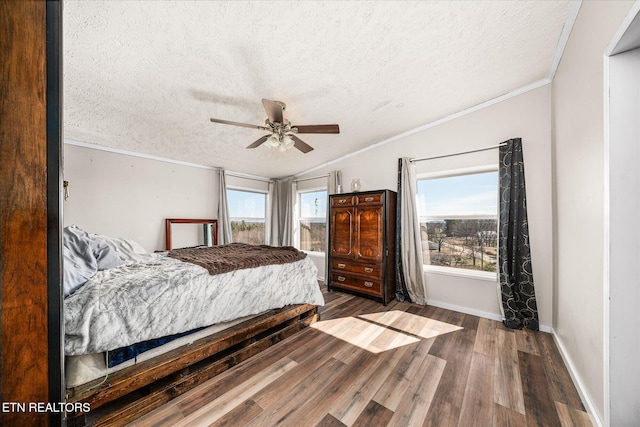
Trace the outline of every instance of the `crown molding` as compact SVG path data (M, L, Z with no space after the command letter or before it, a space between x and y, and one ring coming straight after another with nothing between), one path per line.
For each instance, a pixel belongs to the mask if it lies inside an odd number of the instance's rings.
M555 50L554 56L548 72L546 78L524 86L518 89L463 110L461 111L399 134L361 149L303 171L294 174L293 177L303 176L307 174L368 151L407 137L433 127L464 116L471 113L488 107L546 85L552 82L555 75L582 3L582 0L571 0L568 14Z
M546 78L510 92L458 112L420 126L407 131L340 157L301 172L296 173L293 177L303 176L307 174L365 152L377 148L431 128L480 110L547 85L552 82Z

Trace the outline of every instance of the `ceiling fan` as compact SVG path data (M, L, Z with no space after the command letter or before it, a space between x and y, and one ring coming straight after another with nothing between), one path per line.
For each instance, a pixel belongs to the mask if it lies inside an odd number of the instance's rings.
M264 143L271 148L278 148L281 152L293 147L305 153L309 152L314 149L295 135L298 134L339 134L339 125L335 124L325 125L292 125L283 115L283 111L287 108L284 102L261 99L268 117L265 121L265 125L254 125L213 118L210 119L211 122L231 125L251 128L268 131L270 134L266 134L245 148L249 149L258 147Z

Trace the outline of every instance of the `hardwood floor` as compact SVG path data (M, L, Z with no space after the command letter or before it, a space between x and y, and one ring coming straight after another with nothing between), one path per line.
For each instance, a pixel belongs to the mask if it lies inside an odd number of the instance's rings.
M509 330L498 322L435 307L392 302L386 307L373 301L337 292L325 293L326 305L321 308L321 321L179 397L132 424L138 426L363 426L593 426L581 402L551 335L540 332Z

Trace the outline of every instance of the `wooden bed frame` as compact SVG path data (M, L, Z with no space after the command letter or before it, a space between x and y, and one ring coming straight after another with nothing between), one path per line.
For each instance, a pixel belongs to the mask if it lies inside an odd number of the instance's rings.
M89 413L80 412L68 414L68 426L119 426L127 424L189 390L314 323L320 318L316 306L307 304L301 304L270 311L197 341L109 375L106 381L102 384L103 379L97 379L89 383L67 390L67 403L88 403L92 409ZM82 394L78 393L91 387L96 387Z
M301 330L319 320L317 305L299 304L271 310L221 331L109 375L106 379L101 378L76 387L67 389L66 402L75 404L76 408L85 408L90 404L90 411L67 413L67 425L71 427L80 426L121 426L127 424L178 396ZM167 220L167 230L170 230L170 222L188 223L189 220L177 220ZM209 223L216 220L192 220L196 223ZM167 240L167 247L171 248L170 231ZM217 222L212 222L216 230Z

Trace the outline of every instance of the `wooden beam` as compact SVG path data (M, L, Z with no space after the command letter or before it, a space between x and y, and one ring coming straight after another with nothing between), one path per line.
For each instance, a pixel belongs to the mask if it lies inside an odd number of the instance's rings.
M59 56L59 46L47 31L59 31L60 18L50 19L48 13L59 11L59 2L21 1L0 0L0 153L0 392L2 403L16 403L10 412L0 411L0 425L59 425L63 414L34 410L29 404L60 403L61 393L56 393L51 381L51 361L60 361L60 354L49 352L50 332L57 328L50 328L49 257L59 262L58 253L51 251L49 245L58 243L49 238L49 220L58 218L57 212L49 212L48 194L57 184L48 180L48 159L56 157L55 137L55 129L59 127L59 105L55 95L60 82L56 73L48 74L48 55ZM60 385L62 374L58 367L57 375ZM60 310L59 303L53 310Z

